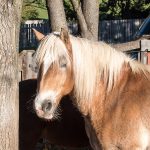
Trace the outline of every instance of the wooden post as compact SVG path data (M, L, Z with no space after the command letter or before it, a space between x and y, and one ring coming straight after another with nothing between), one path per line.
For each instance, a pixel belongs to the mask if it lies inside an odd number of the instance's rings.
M19 63L20 61L19 65L20 64L19 68L20 76L19 74L20 78L20 82L22 80L32 79L35 79L37 77L37 73L36 73L32 70L30 66L33 62L32 60L32 56L35 51L33 50L23 50L19 55Z
M150 65L150 48L148 52L147 51L148 61L148 65Z
M148 64L149 60L148 53L147 53L150 48L150 40L144 39L140 41L141 55L141 62L144 64Z

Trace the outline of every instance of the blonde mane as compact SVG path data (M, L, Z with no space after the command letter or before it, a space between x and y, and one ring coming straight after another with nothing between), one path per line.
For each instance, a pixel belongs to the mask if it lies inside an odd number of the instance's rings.
M107 80L108 86L108 92L112 88L117 80L117 78L121 71L122 67L124 63L128 63L130 66L133 72L137 73L142 71L143 72L150 71L150 68L146 69L146 67L130 58L123 53L116 50L105 43L103 42L93 42L82 38L78 38L70 35L70 41L71 39L73 58L72 57L73 63L73 69L75 82L74 91L75 97L78 99L91 99L95 90L97 84L102 78L103 77L105 81L106 80ZM52 62L53 60L57 60L57 58L63 54L69 61L70 59L67 49L59 37L52 33L44 38L44 39L41 43L37 51L36 58L38 61L40 63L48 57L48 61ZM106 73L107 77L103 76Z
M120 52L117 51L108 45L103 42L92 42L88 40L80 38L71 37L72 49L73 49L74 71L76 77L75 80L75 94L77 98L84 99L91 99L95 90L96 86L99 82L102 77L104 77L104 80L108 82L108 91L110 90L117 79L118 74L119 74L121 69L124 62L129 62L131 59L124 54ZM108 74L107 76L103 76L104 74Z
M70 55L69 57L68 52L65 46L61 40L59 39L58 34L59 33L54 33L56 34L50 34L45 37L41 42L34 56L34 59L37 65L39 66L43 63L46 64L46 68L44 72L45 73L48 68L51 64L52 63L54 62L59 64L59 57L63 55L68 59L70 60Z

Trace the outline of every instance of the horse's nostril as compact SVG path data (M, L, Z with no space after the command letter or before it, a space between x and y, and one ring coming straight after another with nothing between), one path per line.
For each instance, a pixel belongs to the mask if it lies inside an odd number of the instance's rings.
M46 110L50 110L52 105L51 102L48 102L46 108Z
M51 102L45 102L44 104L43 102L42 109L45 113L46 112L50 110L52 106Z

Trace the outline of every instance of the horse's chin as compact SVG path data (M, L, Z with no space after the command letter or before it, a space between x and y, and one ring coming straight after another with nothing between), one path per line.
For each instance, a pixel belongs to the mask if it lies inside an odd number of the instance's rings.
M42 118L45 120L54 120L55 118L53 114L48 114L50 115L46 115Z
M45 120L52 120L56 119L56 118L53 113L44 113L44 112L40 114L38 113L40 112L36 112L37 116L42 119Z

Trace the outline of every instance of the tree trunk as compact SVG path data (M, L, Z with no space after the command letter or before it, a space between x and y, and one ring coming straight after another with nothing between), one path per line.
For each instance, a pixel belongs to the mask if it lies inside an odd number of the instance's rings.
M0 0L0 150L18 150L18 136L19 122L18 124L19 118L19 113L18 108L19 104L18 99L18 67L17 56L18 56L17 52L18 48L18 40L20 20L22 1L20 0Z
M99 16L99 0L83 0L83 13L85 18L86 24L87 22L87 27L90 33L91 37L89 37L89 39L96 40L98 40L98 32Z
M81 36L88 39L93 40L98 40L98 32L99 14L99 0L82 0L82 3L81 3L81 0L70 0L70 1L72 4L76 13L77 13L77 17L81 31ZM61 26L62 27L67 29L67 23L65 13L64 11L63 0L47 0L48 9L50 21L52 31L60 31ZM81 8L81 4L84 6L82 7Z
M63 0L47 0L48 9L50 21L50 23L52 31L60 31L60 30L62 27L68 29L67 24L65 13L63 4Z
M99 15L99 1L97 0L81 0L83 1L77 0L71 0L71 2L73 6L75 11L76 11L81 31L81 36L88 39L97 41L98 39L98 31Z
M80 26L81 32L81 36L88 39L92 39L90 37L92 36L88 29L88 27L84 16L82 10L81 6L81 2L76 0L71 0L71 2L75 11L77 14L77 18Z

